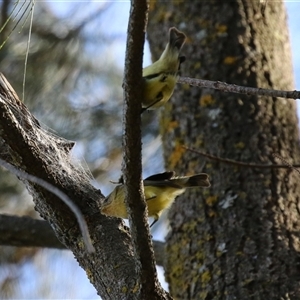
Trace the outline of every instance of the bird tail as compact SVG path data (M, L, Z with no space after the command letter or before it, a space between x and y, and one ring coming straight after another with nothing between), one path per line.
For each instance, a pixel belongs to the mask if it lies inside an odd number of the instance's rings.
M182 32L178 30L174 27L173 27L169 29L169 39L168 43L159 60L164 62L164 66L165 70L162 71L165 73L176 73L180 69L180 65L184 62L185 58L186 57L182 56L179 57L179 53L184 44L186 40L186 35Z
M174 179L173 180L184 188L197 187L210 187L209 176L205 173L201 173L191 176L181 177Z
M169 29L169 43L172 48L177 48L179 53L182 47L185 42L186 38L186 35L182 32L178 30L174 27L173 27Z
M172 172L166 172L152 175L144 180L144 186L168 187L172 187L176 189L183 189L193 187L209 187L210 185L209 178L208 174L204 173L201 173L191 176L175 177L175 172L170 171Z

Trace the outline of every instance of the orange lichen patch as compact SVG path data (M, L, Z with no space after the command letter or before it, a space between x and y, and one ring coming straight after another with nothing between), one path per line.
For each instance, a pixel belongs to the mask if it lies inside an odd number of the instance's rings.
M211 96L213 95L207 94L206 95L202 95L199 101L200 106L205 107L206 107L213 104L214 102L215 104L215 99Z
M211 274L208 270L206 271L201 274L201 281L204 283L208 283L211 279Z
M184 152L185 154L186 150L186 149L182 147L182 144L178 142L177 142L175 146L175 148L169 158L170 169L173 169L181 159Z
M168 123L167 130L168 132L172 131L179 126L179 122L177 121L172 121Z
M244 149L245 148L245 144L246 143L240 142L237 143L233 146L237 149Z
M86 271L86 273L89 279L93 284L94 281L93 272L88 268Z
M228 27L225 25L216 25L215 27L218 33L223 33L227 32Z
M210 209L210 211L209 209L207 213L210 218L212 218L216 216L216 212L214 210Z
M193 220L195 221L190 221L183 224L183 230L186 232L194 232L196 227L197 227L198 223L197 220Z
M205 201L207 205L211 207L212 206L217 202L217 198L219 197L216 196L209 196Z
M194 69L197 70L195 69L200 69L201 67L201 62L197 62L194 64Z
M223 61L223 63L228 65L233 64L236 62L238 58L233 56L227 56Z
M150 1L149 2L149 11L151 11L155 9L156 5L156 1L154 0Z
M168 103L167 103L164 108L166 113L161 117L159 121L160 125L159 127L160 133L162 136L167 132L168 132L169 123L172 122L170 118L170 116L169 112L171 111L172 105Z
M189 161L187 170L186 175L191 175L195 174L195 170L198 168L199 164L200 163L196 160L192 160L190 161Z
M158 22L159 22L169 19L172 14L172 13L163 9L159 9L159 6L156 15L155 13L154 19ZM152 1L149 2L152 4L152 8L151 6L150 11L154 9L155 9L156 5L156 1L153 2L155 3L151 3Z
M194 22L199 25L200 25L201 28L207 28L209 25L210 24L208 19L197 17L199 18L194 18L196 19L192 21Z
M195 142L193 148L195 149L199 149L204 148L204 145L203 134L199 134L196 141Z
M139 290L139 285L137 282L132 291L133 293L137 293Z

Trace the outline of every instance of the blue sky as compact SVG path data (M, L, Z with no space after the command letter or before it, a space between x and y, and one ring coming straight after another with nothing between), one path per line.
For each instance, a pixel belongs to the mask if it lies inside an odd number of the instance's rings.
M300 21L299 17L300 7L300 1L286 1L286 5L288 14L288 23L290 34L291 43L292 49L293 62L296 88L298 91L300 88L300 50L299 52L300 46Z
M300 88L300 29L299 31L300 25L299 15L300 9L300 0L296 1L285 1L288 14L288 23L290 34L295 80L295 87L298 91ZM109 29L111 33L117 33L126 34L130 3L129 1L120 1L112 1L109 3L113 3L112 8L104 18L106 17L109 24ZM69 13L70 10L74 4L74 1L66 1L56 0L51 2L53 9L59 16L63 16ZM124 45L120 45L113 50L113 52L116 56L121 66L123 65L124 61L125 50ZM147 44L144 55L144 65L148 65L150 62L150 54ZM98 6L102 5L107 1L86 1ZM298 113L300 116L300 109L298 106Z

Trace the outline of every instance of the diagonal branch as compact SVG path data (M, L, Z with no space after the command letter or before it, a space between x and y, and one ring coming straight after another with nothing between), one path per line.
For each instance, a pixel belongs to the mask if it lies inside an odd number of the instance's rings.
M110 219L100 214L99 207L104 196L90 184L91 179L81 167L73 164L70 159L69 153L74 143L53 135L40 127L39 123L30 113L24 104L17 98L16 93L1 73L0 78L0 158L17 168L45 181L56 187L70 198L80 210L84 217L96 252L91 255L86 252L81 233L76 218L70 209L56 196L38 185L23 181L33 197L35 208L43 218L49 222L59 240L71 250L83 269L87 271L89 277L102 299L119 299L120 295L124 296L124 285L127 289L128 299L138 299L133 292L138 281L134 258L131 248L131 238L126 229L120 230L121 221L117 219ZM115 267L117 263L119 268Z
M267 164L247 163L235 160L224 158L209 154L195 149L184 146L181 146L185 149L189 151L200 155L210 159L216 161L241 167L255 168L260 169L284 169L295 168L299 168L300 166L299 164L289 164L288 162L284 162L287 164ZM285 160L277 154L273 154L273 156L278 158L282 160Z

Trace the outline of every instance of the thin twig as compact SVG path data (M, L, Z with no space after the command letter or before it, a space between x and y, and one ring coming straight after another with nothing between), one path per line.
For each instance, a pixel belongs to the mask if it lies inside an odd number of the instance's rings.
M23 84L23 90L22 101L25 102L25 86L26 78L27 66L29 51L31 38L32 30L33 21L34 9L35 1L33 0L33 3L31 9L31 18L30 22L28 38L27 42L27 46L25 58L24 67ZM26 19L27 21L27 18Z
M291 168L299 168L300 164L289 165L285 164L262 164L250 163L246 163L230 159L223 158L206 153L202 152L198 150L194 149L185 146L181 146L187 150L198 154L205 157L209 158L209 159L221 162L228 164L235 165L242 167L265 169L273 168L276 169L282 168L284 169ZM279 158L281 157L276 156Z
M256 95L274 97L278 97L296 99L300 99L300 91L288 91L274 90L258 88L246 87L242 86L238 86L234 84L229 84L224 82L216 81L212 81L193 78L187 77L180 77L177 83L187 84L192 86L203 87L220 90L224 92L228 92L235 93L250 95Z
M282 157L278 154L277 153L273 153L272 155L277 158L284 162L288 168L290 168L297 172L299 175L300 173L300 172L297 168L296 170L297 165L292 165L288 162Z
M91 253L96 252L92 244L87 225L82 214L80 210L72 200L63 192L53 185L47 182L42 179L35 176L29 174L24 171L17 168L1 159L0 160L0 165L10 171L17 176L37 184L41 186L61 199L70 209L74 214L76 218L80 228L83 238L86 247L88 252Z
M12 33L19 24L21 21L23 17L27 11L27 10L30 5L31 1L30 0L26 7L20 18L17 21L17 22L11 30L10 32L0 46L0 49L2 49L2 48L7 41L10 37ZM19 13L23 7L24 4L25 6L26 1L24 1L24 2L18 11L14 19L13 18L13 23L16 20ZM3 26L6 26L6 22L5 25ZM1 30L3 28L2 26Z

